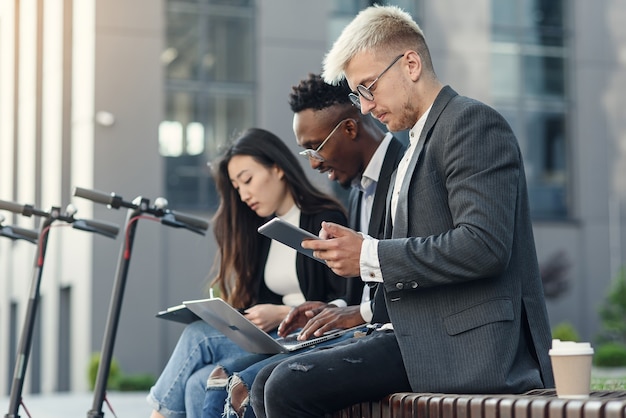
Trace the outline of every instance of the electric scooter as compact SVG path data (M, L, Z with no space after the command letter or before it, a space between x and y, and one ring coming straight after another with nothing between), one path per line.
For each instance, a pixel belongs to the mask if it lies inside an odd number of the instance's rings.
M112 408L106 399L106 388L119 320L137 225L138 219L146 219L159 220L161 224L176 228L182 228L204 236L209 226L208 222L203 219L168 209L168 203L166 199L161 197L155 199L154 204L150 205L150 200L140 196L129 202L114 193L109 194L99 191L76 187L74 191L74 196L84 198L107 206L112 209L128 208L125 224L124 239L119 257L118 266L112 294L102 347L100 360L95 384L92 408L87 413L88 418L103 418L102 404L106 401L114 415Z
M115 238L120 230L117 225L95 220L77 219L74 216L77 211L73 205L69 205L63 213L59 207L53 207L48 211L35 208L31 205L25 205L0 200L0 209L7 210L28 217L34 216L41 217L42 220L37 237L37 250L35 255L34 268L26 314L19 343L10 395L9 411L4 418L19 418L18 412L20 405L23 405L22 394L26 371L31 348L37 309L40 297L40 288L49 231L54 222L59 221L71 224L73 228L89 232L97 233L110 238Z

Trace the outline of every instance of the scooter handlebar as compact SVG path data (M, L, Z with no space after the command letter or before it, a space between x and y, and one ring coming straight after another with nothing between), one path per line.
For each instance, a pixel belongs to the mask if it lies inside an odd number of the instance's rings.
M38 231L19 227L12 225L14 226L10 226L10 227L16 235L19 235L32 242L36 242L37 240L39 235Z
M110 238L114 238L118 235L119 229L118 225L102 221L91 220L83 219L78 219L73 222L72 226L73 228L89 232L99 233Z
M11 202L0 200L0 209L8 210L14 213L24 215L22 216L30 217L34 215L41 217L49 217L50 213L36 208L29 204L24 205L13 202Z
M0 226L0 235L15 240L19 239L23 239L28 241L32 243L36 243L39 235L37 231L23 228L16 226Z
M167 205L167 201L165 200L159 204L158 211L150 211L150 213L159 213L158 216L162 217L162 223L170 226L187 228L200 233L209 229L209 223L204 219L172 210L166 209ZM132 208L136 208L140 204L135 201L131 203L124 202L121 197L117 196L113 193L109 194L99 191L76 187L74 190L74 196L80 197L115 208L122 206Z
M23 205L12 202L1 200L0 201L0 209L7 210L14 213L19 214L23 214L25 210L25 205Z
M172 210L169 211L174 217L176 221L180 222L189 226L194 229L205 231L209 228L209 223L204 219Z
M92 201L98 203L110 206L114 208L119 208L122 202L122 199L113 193L106 193L101 191L83 188L79 187L75 187L73 195L79 197L87 199Z

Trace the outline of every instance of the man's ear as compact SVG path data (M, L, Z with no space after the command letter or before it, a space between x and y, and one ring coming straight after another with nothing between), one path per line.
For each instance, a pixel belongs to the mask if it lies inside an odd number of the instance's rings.
M359 121L359 120L355 118L351 118L345 121L344 124L344 129L351 139L354 140L357 138L359 126L358 127Z
M409 71L409 75L412 81L417 81L420 77L423 69L422 64L422 57L416 51L410 50L405 53L405 57Z

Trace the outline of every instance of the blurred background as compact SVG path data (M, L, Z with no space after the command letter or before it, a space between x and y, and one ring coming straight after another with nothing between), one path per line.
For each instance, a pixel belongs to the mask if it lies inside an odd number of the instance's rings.
M274 132L297 152L287 100L290 89L310 72L320 72L323 56L346 23L372 2L352 0L0 0L0 199L43 208L76 204L79 216L123 224L126 213L72 197L74 186L118 194L126 199L166 197L170 208L210 219L218 203L208 165L238 132L254 125ZM460 93L488 103L504 114L516 133L524 155L536 241L552 327L567 327L582 339L595 342L605 330L601 311L623 275L626 247L626 2L619 0L406 0L379 3L396 4L412 14L425 32L439 78ZM90 359L101 347L122 236L114 240L58 227L51 232L25 393L87 390ZM216 246L210 229L205 237L147 222L139 222L114 352L116 364L126 375L159 375L184 325L155 318L157 312L186 300L205 298ZM0 394L8 395L32 275L35 246L23 241L1 240L0 245ZM305 171L321 187L345 199L345 193L310 169ZM37 220L4 212L8 223L36 229Z

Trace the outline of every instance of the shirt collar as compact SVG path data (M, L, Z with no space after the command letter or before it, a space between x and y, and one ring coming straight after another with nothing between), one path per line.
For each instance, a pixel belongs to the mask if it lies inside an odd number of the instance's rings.
M430 111L432 107L432 104L426 111L418 120L414 126L410 129L409 133L409 137L410 145L413 146L418 142Z
M375 185L378 181L384 160L385 156L393 134L388 131L376 150L365 169L361 177L353 182L353 186L363 191L364 193L369 194L373 185Z

